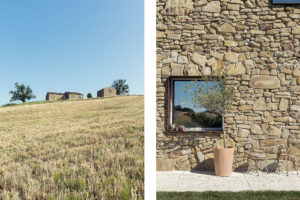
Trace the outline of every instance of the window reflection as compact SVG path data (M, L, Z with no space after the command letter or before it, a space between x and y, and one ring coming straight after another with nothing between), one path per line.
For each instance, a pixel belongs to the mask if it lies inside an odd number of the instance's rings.
M220 114L208 111L204 108L196 106L193 102L193 92L198 88L191 83L191 81L181 80L175 80L173 87L173 103L172 122L176 127L180 126L184 126L188 130L195 130L203 128L222 128L222 117ZM197 81L198 84L207 84L206 81ZM216 83L216 81L208 81L208 85ZM185 89L190 83L191 85L188 92Z

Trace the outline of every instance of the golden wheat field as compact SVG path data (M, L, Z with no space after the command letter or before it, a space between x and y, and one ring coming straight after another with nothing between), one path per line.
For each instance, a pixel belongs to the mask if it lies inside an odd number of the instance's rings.
M53 200L68 199L72 200L91 199L113 200L118 199L144 199L144 152L143 148L144 140L143 132L144 116L144 96L119 96L117 97L75 101L66 101L51 103L23 105L0 108L0 199L42 199Z

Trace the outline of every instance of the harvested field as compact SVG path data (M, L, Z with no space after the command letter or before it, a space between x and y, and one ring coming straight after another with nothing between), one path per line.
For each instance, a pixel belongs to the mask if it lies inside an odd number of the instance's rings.
M22 105L0 108L0 199L113 199L144 199L144 153L143 149L144 141L143 130L144 120L144 96L119 96L110 98L75 101L67 101L52 103Z

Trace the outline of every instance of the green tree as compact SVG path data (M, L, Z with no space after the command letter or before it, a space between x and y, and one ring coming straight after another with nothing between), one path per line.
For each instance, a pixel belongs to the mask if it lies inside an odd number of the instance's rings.
M87 98L92 98L92 94L90 93L88 93L87 96Z
M204 108L209 111L217 113L222 116L222 126L224 138L224 146L226 149L226 133L224 125L224 118L227 114L227 110L231 107L233 102L235 99L235 89L234 85L227 85L227 74L219 72L213 77L216 81L211 82L212 78L211 76L204 76L205 83L200 85L197 81L193 81L185 87L185 92L189 92L193 95L192 102L194 103L195 107ZM191 89L192 85L194 87L192 91Z
M8 93L12 95L10 102L14 101L18 101L19 100L23 102L23 103L27 101L25 100L29 100L37 97L32 93L32 88L31 90L30 86L25 86L24 84L20 84L20 85L17 83L15 83L15 87L16 89L14 92L13 90Z
M126 85L126 79L117 79L119 80L115 80L112 85L112 88L113 86L116 90L117 95L120 95L129 93L129 87L127 83Z

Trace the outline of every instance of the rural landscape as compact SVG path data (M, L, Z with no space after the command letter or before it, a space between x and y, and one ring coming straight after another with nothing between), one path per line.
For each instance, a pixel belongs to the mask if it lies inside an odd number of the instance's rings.
M107 199L111 200L118 199L144 199L144 155L143 150L144 138L143 134L144 124L143 118L144 96L126 95L103 98L92 98L84 100L74 100L33 102L16 105L8 105L0 107L0 133L1 137L0 146L0 199L45 199L49 200L64 199Z
M222 121L222 119L220 115L216 113L207 111L197 112L196 112L191 108L183 107L183 109L180 105L176 105L178 106L175 106L174 119L174 124L176 124L176 126L183 126L188 128L193 127L210 127L208 128L215 127L221 127Z

